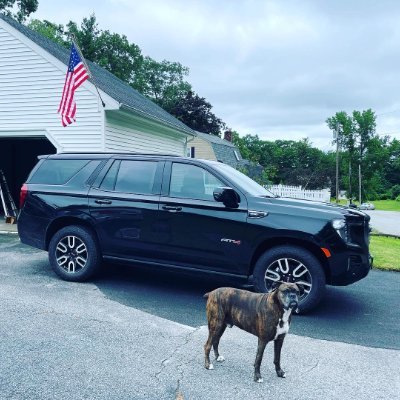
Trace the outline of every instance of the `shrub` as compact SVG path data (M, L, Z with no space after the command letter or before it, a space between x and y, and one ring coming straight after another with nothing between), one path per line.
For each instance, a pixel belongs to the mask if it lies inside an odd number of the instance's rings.
M397 199L400 195L400 184L397 184L393 186L390 191L391 193L391 198L393 199Z

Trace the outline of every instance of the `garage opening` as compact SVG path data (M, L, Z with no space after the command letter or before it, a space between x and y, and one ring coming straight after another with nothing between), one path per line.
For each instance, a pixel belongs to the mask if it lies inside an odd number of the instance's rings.
M12 196L17 207L19 206L19 194L21 186L25 181L34 165L36 165L38 155L49 154L56 154L56 148L50 143L48 139L43 137L39 138L18 138L4 137L0 139L0 169L3 170L5 176ZM0 205L0 214L3 214L3 210Z

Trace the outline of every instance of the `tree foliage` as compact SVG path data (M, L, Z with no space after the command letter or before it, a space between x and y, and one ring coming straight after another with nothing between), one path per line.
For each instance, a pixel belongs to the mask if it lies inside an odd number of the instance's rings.
M381 185L376 168L379 159L383 162L383 151L381 151L386 145L376 136L376 117L374 112L370 109L362 111L354 111L350 117L345 111L338 112L333 116L326 120L328 126L334 133L335 140L340 144L340 150L345 150L341 155L348 163L348 174L342 179L348 190L348 194L351 198L361 180L362 193L358 193L362 200L367 193L375 193L380 190L378 185ZM357 164L360 174L358 181L352 178L352 165Z
M186 95L178 100L168 111L188 126L195 130L205 133L216 135L218 136L222 130L226 127L222 120L215 116L211 111L212 107L211 104L197 94L189 90Z
M242 138L234 131L233 138L233 142L239 149L243 157L262 166L266 176L271 183L301 186L307 189L319 189L331 187L335 171L335 160L332 153L325 153L321 150L314 148L307 138L299 141L287 140L265 141L261 139L256 135L246 135Z
M38 6L38 0L0 0L0 11L4 12L5 14L14 18L20 23L26 20L29 15L37 10ZM15 13L15 6L18 9Z
M172 62L165 60L158 62L149 57L145 57L141 66L138 70L133 85L137 90L148 97L169 112L177 101L185 96L187 92L191 90L191 85L184 79L189 73L189 69L176 62Z

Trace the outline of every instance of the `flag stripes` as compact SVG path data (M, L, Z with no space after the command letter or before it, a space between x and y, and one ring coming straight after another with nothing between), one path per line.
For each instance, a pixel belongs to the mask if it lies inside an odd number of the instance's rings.
M61 122L64 127L71 124L76 121L75 117L77 108L76 103L74 98L75 90L79 88L89 77L89 73L81 59L74 44L71 45L71 53L63 90L61 99L58 111L61 115Z

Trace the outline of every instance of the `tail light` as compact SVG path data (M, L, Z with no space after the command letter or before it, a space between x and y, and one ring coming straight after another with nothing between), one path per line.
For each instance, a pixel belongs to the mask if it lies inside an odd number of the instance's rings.
M25 183L24 183L21 188L20 193L20 199L19 203L20 209L22 209L25 203L26 198L28 193L28 185Z

